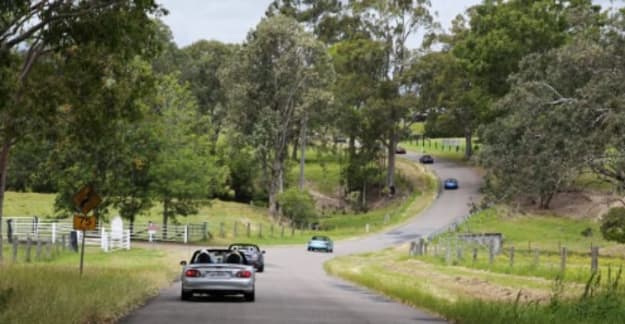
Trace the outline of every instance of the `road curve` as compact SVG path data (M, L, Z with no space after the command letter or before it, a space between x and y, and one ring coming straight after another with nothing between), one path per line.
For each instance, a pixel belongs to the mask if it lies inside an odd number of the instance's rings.
M390 300L383 296L358 287L339 279L326 275L321 265L334 255L321 253L307 253L303 245L267 249L265 272L257 274L256 291L256 303L247 303L237 297L205 298L187 302L180 301L180 282L175 283L161 291L160 295L120 321L127 324L190 323L283 324L318 323L394 323L445 323L446 321L424 312ZM442 179L453 177L459 180L460 190L444 191L430 207L405 224L392 230L360 239L335 242L335 256L376 250L410 241L421 235L426 235L448 225L468 213L471 201L478 199L480 178L471 168L447 161L438 161L430 167ZM407 153L406 158L416 162L419 156Z

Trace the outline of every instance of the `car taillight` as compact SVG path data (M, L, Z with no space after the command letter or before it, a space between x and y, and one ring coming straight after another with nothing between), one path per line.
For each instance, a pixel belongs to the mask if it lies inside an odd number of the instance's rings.
M185 276L188 277L198 277L200 276L200 272L198 270L194 269L189 269L185 271Z
M250 278L252 276L252 272L248 270L245 270L237 272L236 276L240 278Z

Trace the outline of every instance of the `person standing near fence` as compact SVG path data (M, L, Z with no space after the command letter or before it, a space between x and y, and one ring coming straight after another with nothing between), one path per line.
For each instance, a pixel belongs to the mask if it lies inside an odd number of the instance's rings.
M156 225L151 221L149 221L148 228L147 227L148 233L148 238L149 242L153 242L154 237L158 229L157 225Z

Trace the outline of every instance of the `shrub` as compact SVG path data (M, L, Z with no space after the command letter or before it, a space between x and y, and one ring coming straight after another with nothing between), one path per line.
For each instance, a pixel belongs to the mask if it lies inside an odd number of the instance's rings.
M619 243L625 243L625 208L621 207L617 207L615 208L611 208L602 218L602 223L600 229L603 236L606 240L611 241L615 241Z
M299 223L309 222L316 217L315 203L313 198L307 191L303 191L296 188L292 188L283 192L278 198L278 201L281 207L282 214L294 222Z

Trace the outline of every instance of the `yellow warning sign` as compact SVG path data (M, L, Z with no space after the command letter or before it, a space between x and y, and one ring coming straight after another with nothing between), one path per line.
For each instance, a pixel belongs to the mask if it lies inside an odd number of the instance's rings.
M75 214L73 220L73 228L76 230L86 231L87 230L95 230L97 221L95 216L90 216L86 217L80 214Z

